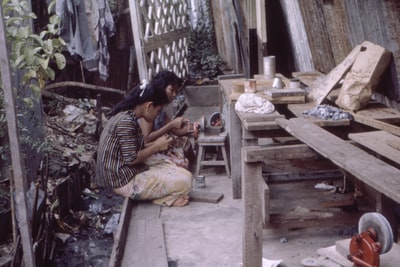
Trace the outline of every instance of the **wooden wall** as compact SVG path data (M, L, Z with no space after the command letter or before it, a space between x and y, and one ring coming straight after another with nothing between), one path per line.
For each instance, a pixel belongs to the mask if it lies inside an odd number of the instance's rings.
M288 76L294 71L319 71L323 73L328 73L347 56L354 46L366 40L382 46L393 53L393 59L387 71L383 76L379 89L375 96L378 100L400 110L400 91L399 87L400 69L400 1L395 0L270 0L255 0L265 2L266 9L268 54L277 56L277 71ZM235 9L235 2L240 2L244 7L248 4L246 0L236 1L213 1L214 17L218 17L215 24L220 55L227 61L230 66L234 69L240 58L237 54L239 44L236 39L237 34L233 26L236 22ZM247 51L247 47L242 50Z

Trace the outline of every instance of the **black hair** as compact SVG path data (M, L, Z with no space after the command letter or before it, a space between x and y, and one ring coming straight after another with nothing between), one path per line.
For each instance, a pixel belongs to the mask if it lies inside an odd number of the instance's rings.
M165 105L169 103L168 97L166 93L166 89L169 84L175 87L180 87L184 81L174 73L166 70L162 70L158 73L157 73L144 90L144 91L140 88L140 84L138 84L126 94L125 98L113 107L108 115L112 116L122 111L133 109L137 106L148 101L153 101L154 106Z
M166 70L161 70L154 76L153 81L157 82L159 85L165 89L166 89L168 85L172 85L174 87L180 88L183 83L183 79L179 78L174 72Z

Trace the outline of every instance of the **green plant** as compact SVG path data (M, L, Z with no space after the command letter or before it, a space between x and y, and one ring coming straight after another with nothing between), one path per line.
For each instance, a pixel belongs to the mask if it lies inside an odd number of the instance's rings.
M205 6L199 5L197 12L197 18L191 27L188 38L188 61L189 71L188 75L190 80L196 81L199 85L205 78L212 80L220 74L219 65L223 62L217 51L215 41L215 33L209 4L205 4Z
M61 53L65 43L62 38L58 37L60 18L55 14L50 16L47 28L38 34L33 34L30 20L36 19L36 15L30 11L30 7L28 1L8 0L2 1L6 28L7 40L10 46L10 58L11 66L15 69L23 70L23 74L21 88L29 87L34 92L36 96L40 96L40 92L50 78L52 81L55 77L55 72L49 65L52 60L54 60L58 69L63 69L66 64L66 60L63 54ZM50 15L55 4L55 0L47 7Z
M28 120L32 127L43 131L36 113L34 111L35 107L40 106L41 92L47 81L55 79L55 71L50 67L50 63L54 62L58 69L63 69L67 61L61 51L66 44L59 36L59 26L60 20L57 15L51 15L46 28L37 34L33 33L31 25L32 20L36 19L36 15L30 11L30 7L28 1L22 0L3 0L2 3L4 20L6 28L6 32L7 44L9 52L10 66L12 69L12 74L18 82L18 86L13 89L16 91L18 120L23 122L18 124L21 135L21 143L37 151L42 151L46 143L36 137L32 137L32 132L29 131L26 123ZM7 130L5 122L5 115L4 94L1 90L0 101L0 122L1 126L0 137L0 150L4 159L9 154L9 149L6 143ZM49 4L48 9L50 15L55 5L55 0Z

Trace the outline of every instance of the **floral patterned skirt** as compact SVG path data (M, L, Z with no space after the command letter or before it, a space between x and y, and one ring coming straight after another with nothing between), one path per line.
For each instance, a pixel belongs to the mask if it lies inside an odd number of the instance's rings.
M132 198L136 200L152 200L153 203L165 206L171 206L180 196L188 195L192 187L193 175L186 169L178 166L173 162L157 154L156 154L148 158L145 163L149 166L149 169L136 175L128 184L120 188L114 189L115 193Z

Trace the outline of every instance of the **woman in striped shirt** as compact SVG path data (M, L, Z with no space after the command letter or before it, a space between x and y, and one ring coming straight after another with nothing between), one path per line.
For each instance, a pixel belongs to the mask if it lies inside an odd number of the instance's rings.
M169 100L164 87L158 80L153 80L142 88L138 85L120 102L112 110L112 116L102 131L97 152L97 179L101 186L105 184L112 187L115 193L138 200L151 200L155 203L166 206L183 206L188 203L189 193L192 187L192 174L187 170L164 158L156 157L157 153L167 150L174 139L165 134L150 142L145 145L142 131L137 119L142 119L149 123L153 121L164 105L168 104Z

